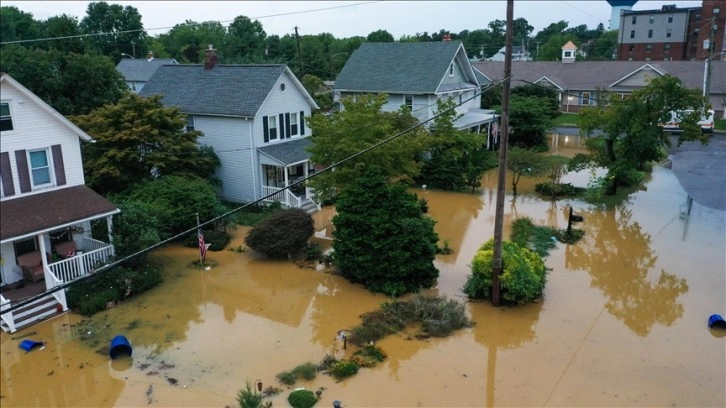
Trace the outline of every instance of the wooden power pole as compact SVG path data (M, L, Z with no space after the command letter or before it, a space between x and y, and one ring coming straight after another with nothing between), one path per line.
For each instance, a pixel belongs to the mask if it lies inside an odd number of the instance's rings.
M296 26L294 27L295 31L295 35L297 42L297 49L300 62L300 67L301 73L300 80L301 78L301 81L305 74L304 73L303 57L302 56L300 42L300 37L298 33L298 27Z
M499 147L499 170L496 203L496 207L494 237L492 283L492 302L494 306L499 306L500 302L501 289L499 280L502 270L502 251L505 189L506 183L507 157L509 130L509 108L511 81L512 59L513 27L513 0L507 0L506 21L506 37L505 56L503 89L502 102L501 125L500 127L502 135Z

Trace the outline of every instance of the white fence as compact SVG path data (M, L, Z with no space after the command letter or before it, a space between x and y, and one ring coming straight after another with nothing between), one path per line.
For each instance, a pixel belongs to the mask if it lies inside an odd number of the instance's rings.
M49 267L54 275L62 282L69 282L87 274L106 262L106 261L113 256L113 246L104 243L100 243L106 246L86 252L78 251L76 256L50 264Z
M267 196L271 194L275 194L266 199L265 201L276 201L288 207L295 208L300 208L302 205L302 199L294 194L288 189L283 190L282 188L278 188L269 186L262 186L262 190L263 196Z

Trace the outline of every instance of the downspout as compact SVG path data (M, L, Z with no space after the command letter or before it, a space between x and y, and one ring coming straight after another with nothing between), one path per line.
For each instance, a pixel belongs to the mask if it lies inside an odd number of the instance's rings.
M258 194L257 179L260 175L258 172L258 167L255 162L255 155L256 149L253 140L254 118L249 123L250 130L249 134L250 140L250 146L251 160L253 171L253 200L258 200Z

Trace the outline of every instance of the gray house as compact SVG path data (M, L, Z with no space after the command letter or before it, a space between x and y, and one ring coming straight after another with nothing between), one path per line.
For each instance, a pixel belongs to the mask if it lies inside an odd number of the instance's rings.
M153 57L153 52L149 52L146 59L124 58L118 63L116 68L124 78L127 85L133 92L139 93L151 77L160 66L170 64L179 64L175 59L158 59Z
M461 104L456 110L462 116L455 122L456 128L480 131L488 127L498 116L491 110L481 110L479 93L482 87L490 83L485 76L478 74L473 70L464 48L460 42L443 41L439 42L405 43L375 43L365 42L352 54L336 79L334 91L336 98L354 97L364 94L376 94L383 93L388 95L387 103L383 107L383 111L397 111L403 105L408 106L415 117L423 122L430 120L436 113L438 99L452 99Z
M145 97L161 93L163 105L179 107L188 118L187 129L204 132L199 142L212 147L222 163L215 174L222 182L219 193L223 199L236 202L250 202L269 196L268 201L278 201L289 207L312 209L315 205L309 198L312 193L300 184L291 190L281 190L307 176L313 168L307 148L311 131L304 121L318 106L289 68L279 64L257 65L216 65L216 50L208 49L205 64L162 65L138 94Z

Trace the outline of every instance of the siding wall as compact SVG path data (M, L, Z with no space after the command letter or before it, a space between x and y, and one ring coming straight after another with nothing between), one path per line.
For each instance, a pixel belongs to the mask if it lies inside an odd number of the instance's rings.
M84 180L79 136L60 121L37 105L34 102L3 81L0 91L0 99L10 104L11 115L13 123L13 130L0 132L0 148L2 152L7 152L9 157L13 185L15 194L6 198L0 188L3 200L10 199L47 191L56 188L56 171L51 146L60 144L66 183L60 188L81 185L85 184ZM52 186L41 189L37 189L26 193L21 192L15 150L32 150L47 148Z

